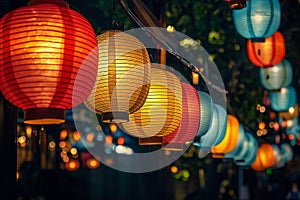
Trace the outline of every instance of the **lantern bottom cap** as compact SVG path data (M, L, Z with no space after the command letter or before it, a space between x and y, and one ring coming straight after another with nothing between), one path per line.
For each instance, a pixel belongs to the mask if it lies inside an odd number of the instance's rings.
M139 145L162 145L163 141L163 137L157 136L151 136L153 137L143 138L139 138L139 142L138 140Z
M56 124L60 124L65 122L65 111L64 109L48 108L35 108L37 109L32 109L24 110L24 123L27 124L37 125Z
M115 112L106 112L101 114L101 121L105 123L124 123L129 121L129 114L126 112L121 112L115 111L117 112L113 111Z
M172 151L183 151L184 145L185 144L179 143L166 143L165 145L164 143L162 149Z

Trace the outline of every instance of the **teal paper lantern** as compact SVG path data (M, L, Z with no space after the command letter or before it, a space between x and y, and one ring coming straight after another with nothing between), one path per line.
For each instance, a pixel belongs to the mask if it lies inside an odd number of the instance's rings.
M243 144L243 148L239 155L235 157L236 164L239 166L249 166L255 161L258 147L258 142L254 136L250 133L249 132L245 132L245 140Z
M212 121L213 111L213 102L209 94L205 92L201 91L197 91L198 93L199 98L200 102L200 123L198 131L196 135L198 136L202 136L207 133L208 130L211 125Z
M273 148L275 160L274 168L275 166L275 168L279 168L283 167L285 163L283 158L282 157L281 152L279 146L275 145L276 144L271 144Z
M290 86L282 88L279 90L275 90L269 91L270 105L271 108L275 111L287 111L288 109L296 104L296 100L297 96L296 91L294 87L290 85Z
M201 158L207 155L210 151L212 147L218 144L222 141L224 137L226 132L227 118L227 111L221 106L217 104L213 104L213 112L211 125L208 130L206 134L201 137L200 137L199 141L194 142L194 145L198 147L198 152L199 150L198 156Z
M259 76L261 85L266 89L269 90L275 90L280 89L280 88L289 86L292 82L293 76L293 69L290 63L287 59L283 59L283 61L273 66L265 68L260 68Z
M292 160L294 156L294 153L292 148L289 144L285 143L284 143L280 145L280 148L281 156L284 162L286 163Z
M233 10L233 21L236 29L238 33L242 36L247 39L251 39L253 41L264 41L264 39L272 35L279 28L281 19L281 10L280 5L278 0L251 0L246 2L246 7L242 9L237 10Z

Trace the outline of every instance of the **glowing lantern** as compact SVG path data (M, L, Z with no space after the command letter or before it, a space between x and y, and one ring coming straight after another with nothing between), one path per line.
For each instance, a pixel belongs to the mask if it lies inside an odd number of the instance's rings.
M150 61L148 53L143 43L133 36L119 30L107 30L98 35L97 37L99 53L99 59L97 80L92 92L84 104L91 110L101 116L101 120L106 123L114 123L127 122L129 118L129 114L134 113L142 107L147 97L150 85L150 76L151 72L150 67Z
M234 158L239 155L239 154L243 149L244 142L246 138L245 133L244 127L240 124L239 125L238 139L237 144L233 150L229 152L224 155L225 158L232 158L236 159Z
M284 143L280 145L280 149L282 158L285 162L286 163L292 160L294 155L293 150L289 144L285 143Z
M269 92L270 104L270 106L273 110L278 111L287 111L288 109L296 104L297 96L295 88L292 86L288 86L280 89L281 90L275 91L274 90Z
M259 77L260 75L260 82L263 87L268 90L275 90L280 89L280 88L289 86L291 84L293 77L293 69L289 61L283 58L282 62L279 63L273 66L266 68L260 68Z
M227 123L225 136L223 140L218 144L212 147L211 151L214 155L218 156L219 155L223 155L231 151L236 147L238 140L239 127L239 123L236 117L230 114L228 114L228 118Z
M213 112L213 105L214 105L212 100L208 93L202 91L198 91L198 95L200 100L200 125L197 134L197 136L202 136L207 133L207 132L210 127L212 122Z
M200 118L200 106L199 99L197 91L194 87L187 83L181 82L182 90L182 119L180 124L175 131L163 137L164 149L170 149L183 150L182 145L186 142L193 140L199 128Z
M65 122L65 111L78 105L86 99L93 87L96 78L98 57L96 36L89 22L81 15L68 7L67 2L56 0L37 0L31 2L26 6L17 9L5 15L0 21L0 85L0 89L7 100L24 111L24 123L31 124L58 124Z
M273 149L274 153L275 160L274 167L278 168L283 167L284 163L282 158L281 155L280 149L277 145L273 144L271 144Z
M213 104L213 113L211 125L209 129L205 135L201 136L199 141L194 142L193 144L198 147L199 152L198 155L201 158L205 156L210 152L212 147L220 143L223 139L225 135L227 122L227 113L225 109L221 106L217 104Z
M246 7L246 1L248 0L226 0L224 1L228 2L230 10L231 9L241 9Z
M272 145L267 143L260 144L257 151L256 159L250 166L253 170L258 171L262 171L266 169L274 166L275 162L275 156L274 151Z
M152 64L151 73L151 82L148 96L143 106L137 111L129 116L130 118L129 122L124 123L120 124L121 128L125 130L128 134L139 138L140 144L151 144L152 139L154 139L150 137L159 137L162 143L162 137L167 135L175 131L180 124L181 120L182 112L182 89L180 81L176 75L166 70L157 68Z
M233 13L233 21L236 29L238 33L246 39L250 39L254 41L264 41L264 39L272 35L279 27L281 19L281 10L280 5L278 0L251 0L246 2L246 7L242 9L234 9L232 15Z
M270 67L275 65L279 63L284 59L286 51L285 48L285 41L283 35L278 31L275 32L275 33L270 36L266 38L264 42L257 42L251 41L249 38L247 41L247 47L248 57L251 62L255 65L259 67Z

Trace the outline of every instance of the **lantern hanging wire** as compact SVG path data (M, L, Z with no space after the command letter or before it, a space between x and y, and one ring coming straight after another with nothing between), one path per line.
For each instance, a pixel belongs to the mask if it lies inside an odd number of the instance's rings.
M204 75L196 65L190 62L186 59L179 54L181 53L179 53L167 43L161 39L156 36L159 34L161 35L161 33L154 33L148 30L138 17L130 10L123 0L119 0L119 2L124 11L126 12L133 22L137 24L147 35L148 36L157 44L158 44L164 49L174 56L182 63L189 68L194 72L200 74L206 83L207 84L217 91L221 93L227 94L229 92L224 89L217 85L216 85L206 77ZM156 22L155 23L155 24L160 26L160 23Z

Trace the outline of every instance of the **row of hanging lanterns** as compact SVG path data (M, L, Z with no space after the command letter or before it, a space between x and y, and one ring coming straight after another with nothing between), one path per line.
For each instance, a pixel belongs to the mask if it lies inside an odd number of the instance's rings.
M212 155L232 156L258 170L255 166L262 163L261 157L256 157L254 162L253 152L251 148L256 149L257 145L251 136L247 134L235 116L228 114L223 107L213 103L208 93L198 91L188 83L184 83L174 74L151 63L146 48L138 39L121 31L111 30L103 32L97 37L88 21L78 13L68 8L68 4L61 0L33 0L26 6L15 10L4 16L0 21L0 55L0 89L5 97L12 103L24 111L24 122L34 124L55 124L65 122L65 111L84 102L89 109L99 115L102 122L107 123L115 123L128 134L141 139L139 144L152 144L152 137L158 137L163 146L170 144L182 144L192 141L195 136L200 140L193 143L199 147L199 158L211 151ZM239 33L249 40L248 55L253 55L250 60L260 66L269 67L280 62L276 57L285 56L285 49L282 49L282 38L279 33L275 33L280 23L280 7L277 0L251 0L233 10L234 23ZM261 145L257 150L257 155L269 155L266 145ZM254 42L280 41L281 45L261 45ZM274 55L269 58L263 55L271 48ZM285 84L286 94L294 94L293 90L287 90L289 86ZM267 166L263 160L263 168L270 167L274 165ZM274 98L283 94L274 93ZM239 1L231 1L231 3L242 3ZM285 96L281 98L293 98ZM244 145L250 149L244 149Z
M232 13L234 25L238 33L247 40L247 51L249 60L255 67L260 67L259 72L260 83L268 92L268 97L271 108L287 117L291 118L295 121L291 127L287 132L299 132L299 127L297 117L298 109L294 110L297 100L296 89L292 86L293 70L291 65L285 57L286 52L284 36L278 30L281 18L281 8L278 0L252 0L246 2L246 5L240 9L233 9ZM250 166L253 170L260 171L273 167L281 167L286 163L291 160L293 156L293 152L289 144L283 143L280 148L274 144L264 143L259 144L251 134L246 134L245 130L240 126L238 137L238 142L234 150L225 154L225 158L233 158L237 165ZM246 157L245 154L249 143L245 142L245 138L252 138L252 149ZM247 160L245 163L245 157Z

